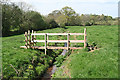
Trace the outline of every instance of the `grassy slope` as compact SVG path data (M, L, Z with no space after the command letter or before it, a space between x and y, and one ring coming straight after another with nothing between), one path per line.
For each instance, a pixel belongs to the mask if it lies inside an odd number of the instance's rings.
M83 50L74 50L73 54L70 55L69 59L62 64L66 66L65 70L69 69L68 70L67 72L70 74L64 74L67 75L67 76L59 75L63 73L62 71L60 72L56 72L59 74L55 76L58 77L69 77L69 76L74 77L117 77L117 59L118 61L117 55L118 51L117 48L117 44L118 36L117 38L118 33L117 30L117 26L89 26L91 27L87 27L87 38L89 43L96 42L99 46L103 47L98 51L96 51L92 53L87 53ZM20 49L19 47L25 44L23 40L24 40L24 35L17 35L15 36L7 37L3 37L2 40L2 48L3 64L6 66L3 66L5 73L12 72L15 74L15 71L8 65L10 64L17 65L23 65L21 64L23 63L19 64L21 62L19 61L24 61L28 60L28 57L32 57L30 56L34 53L42 53L40 52L35 50L25 49ZM45 33L52 32L63 32L67 31L74 32L83 32L84 27L74 26L70 27L66 27L69 29L58 28L45 30L43 31L38 31L41 32L47 32ZM55 39L60 37L53 37L54 40ZM78 37L79 40L82 37ZM88 72L91 74L93 75L89 75ZM7 66L8 68L6 69L5 67ZM40 38L43 39L43 38L44 37ZM62 40L64 38L63 36ZM74 37L70 38L73 39L73 38ZM15 66L14 66L15 68L17 67ZM51 38L52 40L52 37L50 37ZM11 74L13 73L8 73ZM69 64L71 65L68 65Z
M24 45L24 35L16 35L18 36L4 37L3 36L2 43L2 51L3 65L3 70L4 72L2 73L7 74L7 75L3 77L7 77L11 76L12 73L13 75L16 74L14 70L14 69L11 68L9 64L11 64L17 69L17 68L18 67L13 65L19 65L20 66L24 64L25 63L21 63L21 61L27 61L28 59L29 57L30 59L30 54L35 53L36 53L38 52L34 50L20 49L20 46Z
M27 65L32 63L28 61L33 59L31 58L36 54L34 53L38 54L36 53L40 54L45 52L44 51L42 52L38 50L24 49L20 49L20 46L24 46L25 44L24 39L25 41L25 38L23 34L22 35L18 35L7 37L3 37L2 40L2 50L3 66L3 74L5 74L4 77L5 77L9 78L8 77L16 75L16 74L15 70L9 65L11 64L17 69L19 69L19 66L24 66L22 65L26 66L24 65L29 66ZM61 32L64 30L61 28L54 28L56 29L51 29L40 31L38 31L42 33L45 32ZM42 37L37 37L38 40L38 38L42 39L45 37L40 38ZM40 46L42 44L36 44ZM56 37L53 37L54 40ZM26 63L27 62L29 63Z
M64 61L62 65L53 76L55 77L53 78L69 78L67 77L76 78L114 78L118 77L118 26L89 26L91 27L87 27L87 42L91 44L93 42L97 43L97 44L100 48L100 50L97 50L93 52L86 52L83 50L74 50L71 55L70 55L66 61ZM72 27L68 27L68 30L71 32L80 32L79 30L83 28L84 27L73 26Z

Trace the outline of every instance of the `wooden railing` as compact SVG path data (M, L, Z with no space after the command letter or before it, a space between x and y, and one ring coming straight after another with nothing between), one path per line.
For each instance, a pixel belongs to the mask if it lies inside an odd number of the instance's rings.
M66 50L73 49L82 49L83 47L70 47L70 43L84 43L84 48L86 47L86 35L87 37L86 32L86 28L84 29L84 33L35 33L37 32L32 30L32 34L30 34L30 30L28 30L28 35L26 31L25 33L25 42L26 42L25 46L21 46L21 48L26 48L41 49L45 49L45 55L48 48L49 49L68 49ZM67 40L49 40L49 36L52 35L67 35ZM54 43L52 42L57 43L55 42L60 43L67 43L67 47L52 47L47 45L50 43ZM84 35L84 40L70 40L70 35ZM46 40L36 40L36 35L44 35L45 39ZM34 45L38 42L44 42L45 44L46 45L42 47L40 46L36 46ZM31 35L31 40L30 38Z

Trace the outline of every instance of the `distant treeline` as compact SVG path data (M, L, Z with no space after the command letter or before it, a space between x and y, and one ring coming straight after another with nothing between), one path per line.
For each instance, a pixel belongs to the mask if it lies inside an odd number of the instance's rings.
M110 16L106 16L102 14L103 15L87 14L82 14L80 15L73 10L72 8L67 6L63 8L60 10L55 10L47 15L46 16L42 15L38 12L30 9L30 7L26 4L22 2L18 4L19 3L14 3L5 1L3 2L2 3L2 35L5 36L6 36L14 34L18 34L23 33L29 29L30 30L41 30L54 28L59 27L72 26L83 26L100 25L118 25L118 21L117 18L113 18Z

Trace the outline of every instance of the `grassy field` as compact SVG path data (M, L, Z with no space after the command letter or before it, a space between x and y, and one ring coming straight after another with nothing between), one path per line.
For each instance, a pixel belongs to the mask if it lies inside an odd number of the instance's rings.
M90 26L85 28L87 28L87 42L90 44L92 44L92 42L95 42L100 49L93 52L87 52L83 50L73 50L72 54L64 61L61 67L59 67L58 71L52 76L58 78L66 77L65 78L69 77L76 78L97 78L95 77L102 78L113 78L118 77L118 27L116 26ZM50 60L52 60L58 55L60 51L57 52L53 50L48 52L48 56L45 56L43 50L22 49L20 49L20 46L22 46L25 44L24 40L25 38L23 34L22 35L18 35L7 37L3 37L2 40L2 47L3 67L3 73L5 78L14 77L35 77L41 74L45 69L43 69L44 67L47 68L50 63ZM67 26L66 29L62 28L57 28L40 31L37 32L43 32L47 33L51 32L52 33L57 32L55 33L62 32L60 33L65 32L80 33L84 31L84 27L76 26ZM58 36L52 37L51 35L50 39L63 39L66 37L62 36ZM83 39L83 36L80 37L76 35L77 39ZM39 37L36 39L42 39L45 37L41 36L43 37ZM71 40L74 39L74 35L70 37ZM77 46L83 46L83 44L77 44ZM33 57L34 59L35 57L34 64L32 64ZM19 72L17 75L16 71L13 68L13 67ZM30 69L28 68L32 66L34 68ZM71 44L71 46L75 46L75 44ZM10 65L11 63L13 66L12 68ZM38 44L36 45L40 45L42 44ZM51 44L49 45L53 45L55 44Z
M91 27L87 27L87 42L90 44L92 44L92 42L95 42L99 48L100 49L93 52L86 52L83 50L73 50L73 51L69 57L64 61L61 67L57 70L55 74L52 75L54 79L55 78L118 78L118 26L89 26ZM77 26L71 27L69 26L67 27L70 32L79 32L80 29L82 29L82 26L81 28Z
M25 44L24 40L25 40L24 34L21 35L17 35L8 37L3 37L2 40L2 50L3 66L3 75L4 75L3 77L8 79L12 77L17 78L15 77L20 77L29 78L27 77L34 78L42 75L47 68L48 68L50 64L51 65L52 62L50 61L54 60L55 56L56 58L59 53L61 53L62 50L54 51L56 50L48 50L46 57L44 54L44 50L40 50L24 49L20 49L20 46L24 46ZM66 31L62 28L53 28L55 29L50 29L41 31L37 31L37 32L46 33L51 32L51 33L55 32L60 33L60 32L64 32ZM50 36L49 39L64 39L64 36ZM44 43L38 43L35 45L40 46L44 46ZM42 36L37 36L37 39L44 39L44 37ZM51 43L53 44L49 44L51 45L55 45L55 43ZM64 44L61 44L61 46L64 46Z
M46 53L48 53L45 57L44 52L44 50L40 50L24 49L20 49L20 46L24 46L25 44L24 40L25 40L24 34L20 35L18 35L7 37L3 37L2 40L2 50L3 66L3 72L4 78L17 77L26 77L24 78L33 77L40 76L45 70L45 69L50 66L47 65L50 65L52 60L60 53L61 53L62 50L57 51L53 50L52 51L50 50ZM54 30L46 30L44 31L40 31L42 32L51 31L51 33ZM53 29L55 30L54 31L59 30L57 29ZM34 63L31 62L34 60ZM37 44L37 45L41 46L38 44ZM32 69L29 68L32 67ZM16 68L17 72L15 70Z

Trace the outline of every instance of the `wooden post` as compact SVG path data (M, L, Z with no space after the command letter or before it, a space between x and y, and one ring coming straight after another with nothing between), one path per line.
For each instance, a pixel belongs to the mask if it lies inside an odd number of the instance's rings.
M25 45L27 49L28 47L28 40L27 33L26 31L24 37L25 35L25 43L26 41Z
M48 41L49 39L49 35L47 35L47 39ZM47 45L49 46L49 42L47 41Z
M46 37L47 39L47 34L45 34L45 56L47 52L47 40Z
M30 35L30 30L28 30L28 48L31 48L31 44Z
M31 41L33 41L34 40L33 35L31 35ZM32 31L32 34L34 33L33 29Z
M84 30L84 48L86 48L86 27Z
M68 42L67 40L67 50L69 50L69 43L70 45L69 38L70 34L68 32L67 38Z
M32 45L34 46L34 36L32 35L31 36ZM33 35L34 31L32 29L32 33Z
M36 35L34 35L34 40L36 40ZM34 45L36 45L36 42L34 42ZM36 31L33 32L36 33Z

